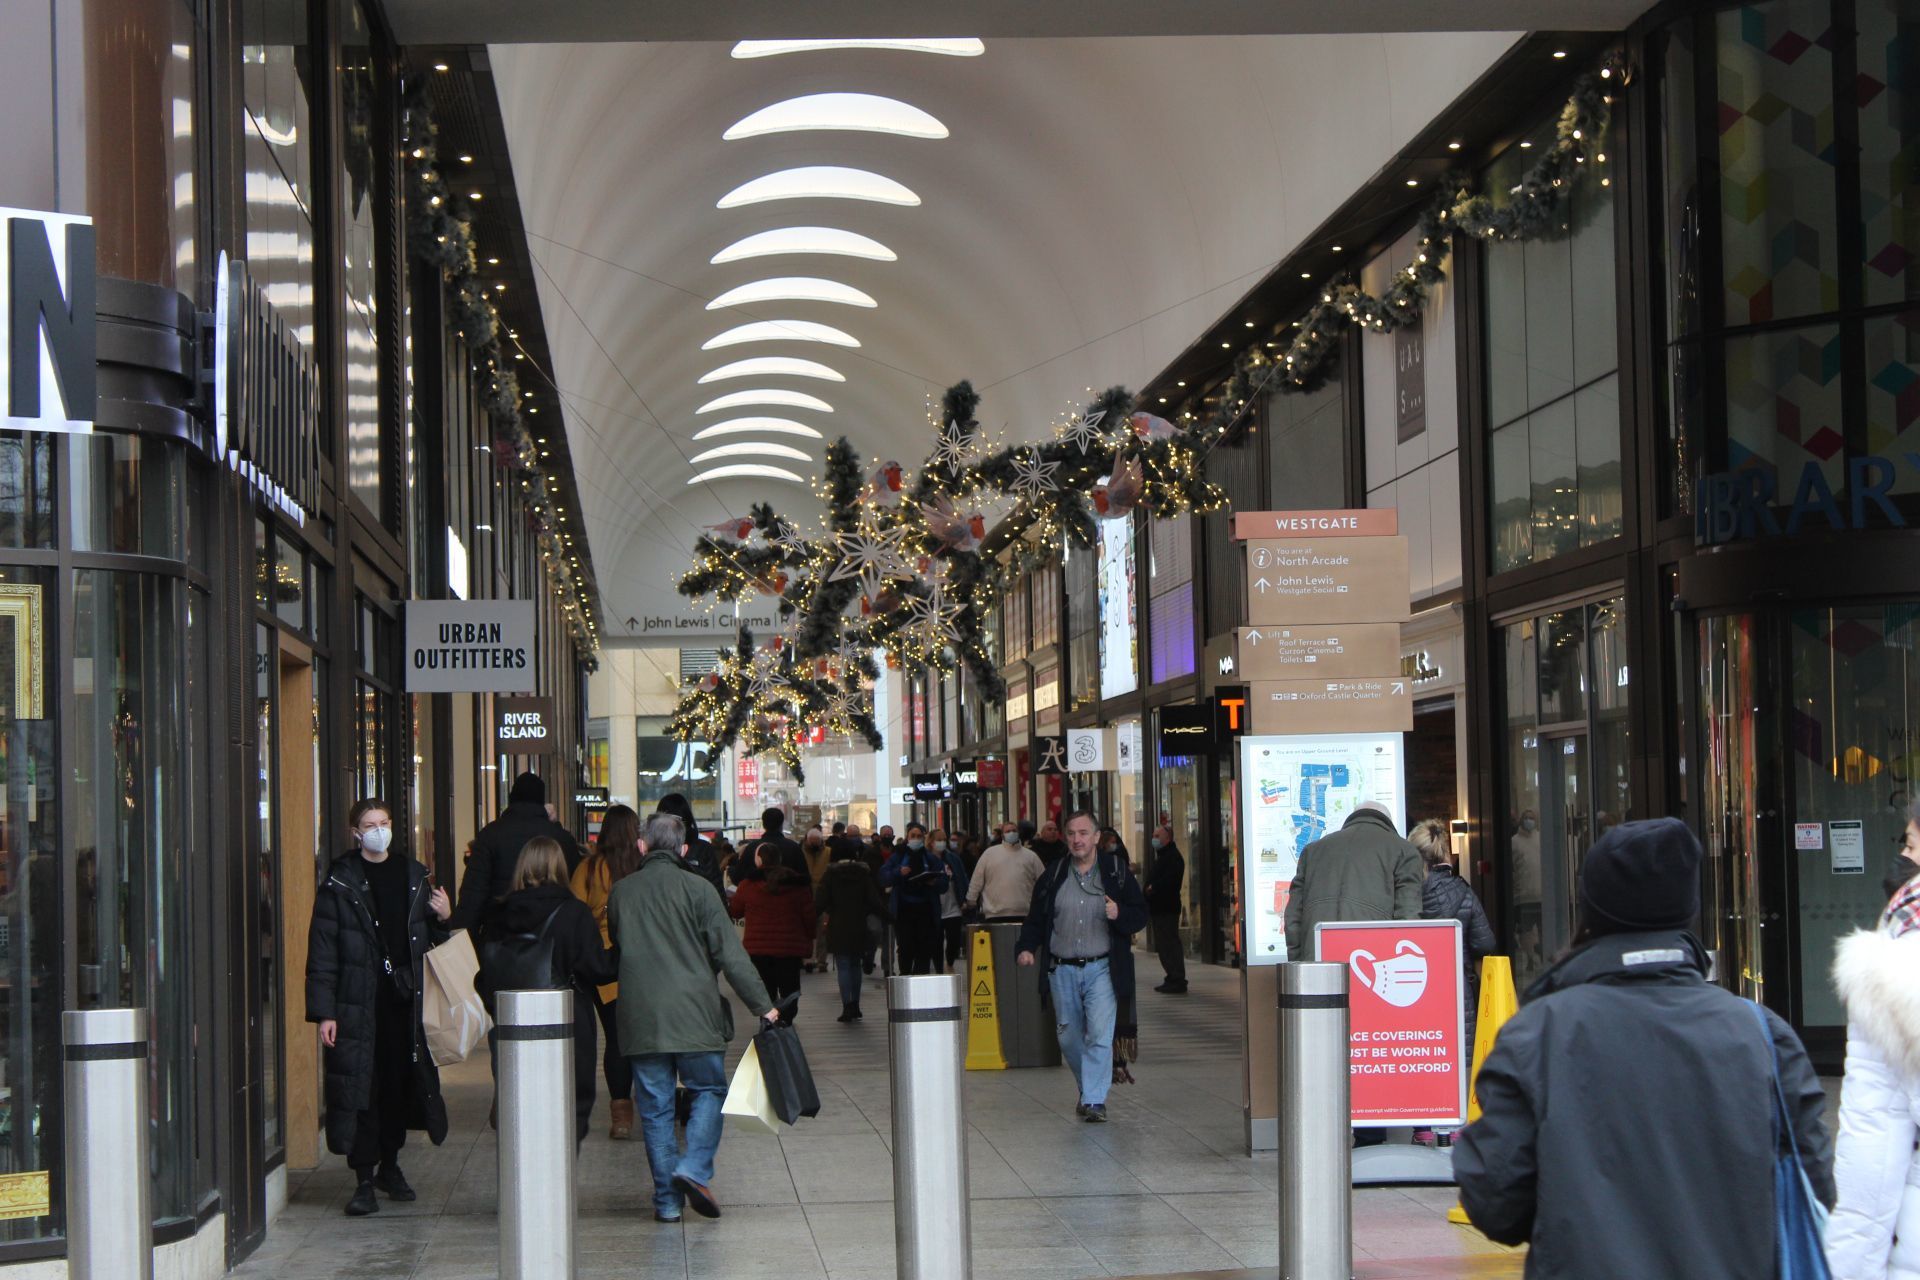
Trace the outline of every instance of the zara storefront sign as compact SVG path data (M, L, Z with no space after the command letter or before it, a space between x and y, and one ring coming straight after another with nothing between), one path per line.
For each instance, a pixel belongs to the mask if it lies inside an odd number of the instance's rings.
M474 692L519 693L534 688L535 605L530 601L497 600L477 601L411 600L405 608L406 672L405 688L409 692Z
M0 383L6 397L5 428L87 434L93 429L97 405L96 267L94 229L88 217L0 207L0 221L5 225L5 243L0 262L5 308L0 313Z
M320 475L320 403L318 367L309 351L267 298L264 289L252 281L243 263L228 260L223 250L218 261L213 319L213 456L241 476L271 506L298 525L318 506Z

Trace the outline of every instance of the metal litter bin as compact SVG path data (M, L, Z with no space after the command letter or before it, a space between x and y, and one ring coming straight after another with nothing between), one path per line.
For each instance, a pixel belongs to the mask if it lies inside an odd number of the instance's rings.
M1061 1058L1051 1010L1043 1005L1041 993L1042 972L1037 968L1020 968L1017 963L1017 942L1021 927L1019 923L990 923L982 927L988 928L992 941L1003 1057L1009 1068L1060 1066Z

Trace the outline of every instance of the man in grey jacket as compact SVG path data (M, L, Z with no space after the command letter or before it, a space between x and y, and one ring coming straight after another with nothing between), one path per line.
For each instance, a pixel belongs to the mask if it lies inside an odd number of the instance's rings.
M1315 926L1324 922L1418 919L1421 915L1424 868L1418 850L1400 836L1386 807L1369 800L1351 812L1341 830L1308 845L1299 858L1285 913L1285 930L1288 959L1312 959Z

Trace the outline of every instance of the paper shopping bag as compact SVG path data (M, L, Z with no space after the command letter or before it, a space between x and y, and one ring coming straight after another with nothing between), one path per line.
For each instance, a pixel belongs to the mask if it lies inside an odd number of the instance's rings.
M423 1027L435 1065L442 1067L464 1061L484 1040L492 1024L475 986L479 965L468 933L461 929L447 942L426 952L422 991Z
M750 1043L735 1070L722 1110L723 1115L732 1119L740 1131L773 1134L778 1132L779 1125L761 1068L755 1044Z

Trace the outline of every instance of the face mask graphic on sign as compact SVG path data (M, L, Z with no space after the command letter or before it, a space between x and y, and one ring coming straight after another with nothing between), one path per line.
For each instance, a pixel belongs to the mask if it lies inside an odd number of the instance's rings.
M1349 962L1356 979L1393 1007L1406 1008L1418 1002L1426 988L1428 976L1427 958L1414 941L1402 939L1396 947L1396 955L1390 959L1378 960L1369 951L1357 950L1351 954ZM1363 966L1363 962L1372 966L1371 975Z

